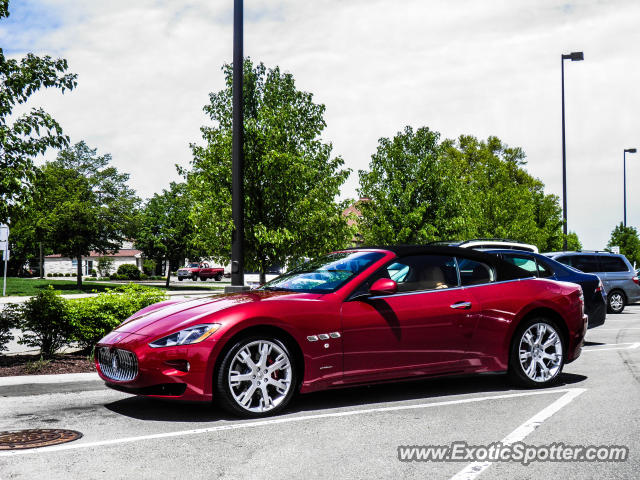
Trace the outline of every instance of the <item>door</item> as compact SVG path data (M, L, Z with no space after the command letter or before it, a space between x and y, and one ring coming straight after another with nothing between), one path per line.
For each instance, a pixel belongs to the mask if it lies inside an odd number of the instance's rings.
M628 297L629 293L629 286L633 284L629 281L634 275L630 274L629 268L621 258L616 256L606 256L604 255L599 258L601 267L600 268L600 272L605 272L599 274L604 284L606 293L616 289L623 290Z
M397 294L345 301L342 307L342 319L345 381L355 381L359 378L388 378L449 372L458 370L465 356L470 321L480 306L473 303L469 294L460 286L455 258L436 255L415 255L397 259L372 276L361 288L365 291L376 278L392 278L398 283Z

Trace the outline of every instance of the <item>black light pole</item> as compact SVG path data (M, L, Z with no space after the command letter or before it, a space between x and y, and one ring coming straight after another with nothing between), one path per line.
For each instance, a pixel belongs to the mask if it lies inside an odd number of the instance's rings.
M636 153L636 148L632 148L628 149L625 149L623 153L623 194L624 199L623 201L624 207L624 211L623 224L625 228L627 226L626 201L626 153Z
M234 0L233 64L232 105L233 109L232 130L232 215L234 225L232 235L231 286L225 288L225 292L235 292L249 289L244 286L244 221L243 142L243 14L243 0Z
M563 180L563 250L567 251L567 202L566 179L566 155L565 132L565 111L564 88L564 60L569 59L573 61L580 61L584 60L583 52L573 52L570 54L561 54L561 67L562 89L562 152L563 160L562 158Z

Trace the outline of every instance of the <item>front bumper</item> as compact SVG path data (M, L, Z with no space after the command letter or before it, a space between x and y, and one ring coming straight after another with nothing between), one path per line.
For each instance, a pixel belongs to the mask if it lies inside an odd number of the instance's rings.
M138 368L134 379L123 381L115 380L111 366L101 364L97 354L94 359L98 373L108 387L133 394L161 398L169 398L187 401L212 401L211 389L213 374L215 340L210 338L198 344L172 347L152 348L148 346L149 337L131 334L113 332L103 339L96 347L96 351L101 348L130 352L136 356Z

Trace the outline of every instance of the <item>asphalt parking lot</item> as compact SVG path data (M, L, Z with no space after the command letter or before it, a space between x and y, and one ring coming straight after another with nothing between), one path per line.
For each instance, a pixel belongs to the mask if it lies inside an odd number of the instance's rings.
M241 478L413 478L448 479L497 478L502 479L557 478L569 479L600 478L638 478L640 459L640 306L629 306L622 315L609 315L604 326L589 331L582 357L565 368L560 384L548 390L526 390L513 388L502 375L441 379L322 392L299 397L285 415L252 421L234 419L212 407L174 404L142 399L106 389L99 380L66 381L38 384L0 381L0 431L33 428L63 428L81 431L83 438L61 445L21 451L0 451L0 479L50 479L181 478L188 479ZM629 448L629 458L623 462L534 462L526 466L516 462L473 461L403 462L398 459L399 445L444 445L459 441L474 445L519 441L538 446L561 442L567 445L621 445Z

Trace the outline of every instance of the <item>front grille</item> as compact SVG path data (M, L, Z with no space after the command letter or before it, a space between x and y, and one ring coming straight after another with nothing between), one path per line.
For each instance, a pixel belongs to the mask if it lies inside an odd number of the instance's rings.
M129 351L118 349L111 349L107 347L99 347L97 354L98 361L102 374L109 378L118 381L128 381L132 380L137 376L138 370L138 364L136 355Z

